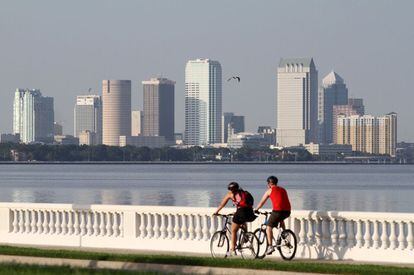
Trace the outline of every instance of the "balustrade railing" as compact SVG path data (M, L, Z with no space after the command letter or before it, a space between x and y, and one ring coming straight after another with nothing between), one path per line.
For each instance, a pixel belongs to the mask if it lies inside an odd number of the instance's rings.
M0 203L0 242L9 244L48 245L79 247L96 247L118 249L137 249L189 252L209 254L209 239L215 231L223 227L223 219L211 215L216 208L103 205L43 204L21 203ZM286 220L286 225L296 233L299 244L297 258L346 259L373 261L406 262L414 263L414 214L401 213L312 211L292 211L291 217ZM254 230L262 223L261 216L248 226ZM224 209L223 213L230 213L235 209Z

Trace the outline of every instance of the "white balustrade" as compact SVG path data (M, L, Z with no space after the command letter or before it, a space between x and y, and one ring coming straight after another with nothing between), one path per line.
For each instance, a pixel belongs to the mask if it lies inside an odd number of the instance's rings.
M121 249L134 249L191 252L209 254L209 240L214 232L223 228L223 218L211 216L215 208L101 205L41 204L9 203L0 203L0 218L4 219L0 222L0 243L7 244L42 245ZM296 258L345 259L367 261L382 261L414 263L414 214L404 213L293 211L291 217L284 223L296 233L299 243ZM254 230L260 226L263 218L259 218L248 227ZM223 209L223 213L231 213L234 209Z

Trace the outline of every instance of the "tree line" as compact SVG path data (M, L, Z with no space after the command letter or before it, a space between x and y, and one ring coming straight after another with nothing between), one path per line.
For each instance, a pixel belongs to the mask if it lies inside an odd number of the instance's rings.
M316 159L309 152L303 149L287 150L281 150L266 148L257 149L244 147L239 149L219 148L204 148L196 146L188 148L179 148L171 147L159 148L137 147L131 146L121 147L101 145L91 146L83 145L79 146L75 145L53 145L0 143L0 161L66 161L152 161L215 161L219 162L242 161L308 161Z

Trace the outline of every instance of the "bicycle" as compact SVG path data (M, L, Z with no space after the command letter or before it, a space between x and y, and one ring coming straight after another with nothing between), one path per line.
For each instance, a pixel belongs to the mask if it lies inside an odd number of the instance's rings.
M215 215L224 218L223 227L222 229L217 231L212 235L210 243L210 248L211 254L213 258L226 258L229 251L229 236L231 233L229 226L231 223L230 218L234 214L221 215L223 214ZM236 253L239 251L243 259L256 259L259 251L259 242L256 236L252 232L248 232L246 228L243 225L240 229L240 233L236 245Z
M296 254L297 246L297 239L295 234L292 230L288 229L282 230L280 223L276 227L278 231L276 240L274 234L273 239L273 247L279 251L279 253L284 260L292 260ZM254 230L254 234L257 238L259 242L259 253L257 254L257 258L262 259L266 256L266 252L268 248L269 244L268 243L266 230L268 219L271 213L271 212L260 211L256 211L257 214L265 215L265 220L258 229Z

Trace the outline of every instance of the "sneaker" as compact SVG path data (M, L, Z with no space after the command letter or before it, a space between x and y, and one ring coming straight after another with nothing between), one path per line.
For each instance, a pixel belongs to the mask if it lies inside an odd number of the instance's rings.
M233 250L231 250L226 253L226 258L236 257L235 256L237 255L235 251Z
M269 246L266 251L266 255L268 255L272 254L275 250L276 249L272 246Z

